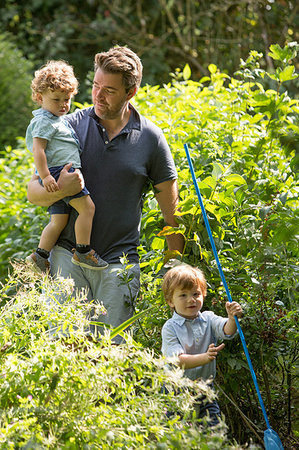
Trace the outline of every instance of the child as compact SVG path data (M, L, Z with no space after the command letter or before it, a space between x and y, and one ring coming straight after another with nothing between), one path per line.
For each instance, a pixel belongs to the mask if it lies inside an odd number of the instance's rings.
M76 138L74 133L63 116L69 112L71 99L77 92L78 82L74 74L72 66L63 61L50 61L36 72L31 85L32 97L42 108L33 111L33 118L28 126L26 134L26 145L33 153L35 165L40 178L40 182L48 192L54 192L60 189L57 183L61 170L68 163L72 163L71 172L81 167L79 143ZM95 207L87 189L85 188L80 192L73 196L65 198L53 204L49 209L51 220L42 233L37 250L26 258L26 262L32 265L35 270L41 273L49 270L50 266L48 259L50 252L68 221L71 206L79 213L75 224L76 246L72 260L73 263L82 267L99 270L105 268L109 265L98 256L94 250L90 248L90 238Z
M174 312L173 316L164 325L162 329L162 354L167 357L178 356L180 367L184 368L184 376L194 380L201 378L205 380L216 377L216 358L218 354L224 347L223 343L216 347L217 339L232 339L237 330L234 316L241 317L243 308L236 302L226 302L227 318L220 317L209 311L200 312L207 292L207 285L203 272L197 268L182 264L169 270L164 276L162 288L165 299ZM220 411L217 401L210 403L200 403L199 408L199 418L205 417L208 411L210 417L210 425L213 426L219 423Z

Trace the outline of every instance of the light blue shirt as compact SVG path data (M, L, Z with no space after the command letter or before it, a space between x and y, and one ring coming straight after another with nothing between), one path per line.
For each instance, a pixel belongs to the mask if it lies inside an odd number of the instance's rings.
M28 149L32 151L34 137L44 138L48 141L45 151L48 168L63 166L68 163L72 162L72 167L77 168L81 168L80 151L80 146L74 132L64 116L56 116L44 109L41 108L32 112L33 116L34 116L29 125L26 132L26 144Z
M164 325L162 329L162 354L167 357L177 356L182 353L187 354L201 354L206 352L210 344L217 344L218 339L231 339L236 335L225 335L223 329L228 319L218 316L210 311L200 312L195 319L186 319L175 312L172 317ZM212 376L214 378L216 374L216 360L212 360L209 364L191 369L184 370L184 376L192 380L201 378L206 380Z

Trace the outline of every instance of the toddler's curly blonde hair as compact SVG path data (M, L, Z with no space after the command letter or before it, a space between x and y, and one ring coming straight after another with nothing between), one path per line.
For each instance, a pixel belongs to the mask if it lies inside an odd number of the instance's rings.
M48 90L54 91L56 90L60 90L64 92L71 93L74 95L78 92L78 87L79 83L74 74L73 67L69 65L69 64L62 60L50 60L43 66L35 72L35 76L31 83L32 95L33 100L37 102L37 94L42 94Z

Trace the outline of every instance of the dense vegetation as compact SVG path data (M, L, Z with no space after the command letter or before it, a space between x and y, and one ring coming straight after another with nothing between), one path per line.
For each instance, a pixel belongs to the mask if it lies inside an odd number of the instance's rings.
M169 72L174 72L177 67L182 69L187 62L192 69L193 79L197 80L204 75L208 75L208 65L212 62L231 74L238 68L240 58L246 58L250 50L254 49L265 54L260 63L265 70L273 70L272 59L267 56L268 49L271 44L278 43L282 48L291 41L298 40L298 25L299 9L297 0L175 0L125 0L90 0L83 2L79 0L68 1L61 0L2 0L0 8L1 32L8 32L13 36L17 46L37 67L50 58L66 58L75 67L81 83L82 102L86 99L86 86L84 81L88 72L92 67L91 57L95 52L106 50L113 44L128 45L141 56L144 66L144 82L153 85L169 81Z
M238 69L240 58L245 59L252 49L264 53L259 65L270 73L274 71L273 61L268 55L269 45L278 43L282 47L293 41L299 41L298 31L299 9L297 0L208 0L137 0L89 0L85 2L78 0L69 1L63 0L2 0L0 7L0 65L1 69L0 78L1 99L0 108L0 149L5 145L15 145L10 136L24 136L26 125L31 117L32 106L29 85L33 72L49 59L64 59L73 64L81 85L76 99L82 103L89 97L94 53L106 50L114 45L127 45L141 57L144 67L143 84L160 85L169 81L169 75L189 63L192 73L192 79L196 81L209 74L208 66L211 62L220 67L222 71L231 75ZM293 80L287 88L292 95L298 92L298 80ZM6 116L8 109L10 118L9 125ZM10 130L16 126L16 133Z
M191 80L188 64L165 86L144 86L134 101L140 111L160 126L165 132L178 168L181 200L178 218L186 243L183 260L203 268L210 283L206 306L223 315L225 295L210 246L186 161L183 144L188 143L218 251L233 298L242 303L246 314L241 322L272 427L278 432L286 448L291 449L298 445L298 377L298 230L298 166L299 162L298 123L298 102L288 92L289 83L297 77L293 63L298 48L295 42L283 48L273 44L268 54L275 70L267 73L260 65L262 55L252 50L233 77L209 64L209 74L198 81ZM265 426L239 340L228 344L218 359L217 386L231 441L225 440L223 432L210 436L189 425L191 419L185 413L193 399L190 393L185 398L161 395L162 383L171 383L159 365L161 326L169 315L160 292L161 272L165 255L165 234L173 230L165 228L152 192L145 197L140 250L142 269L142 290L134 306L136 314L141 313L132 329L134 340L118 350L109 344L109 338L97 343L86 339L84 314L86 306L81 299L61 310L49 308L40 292L40 282L18 265L10 279L6 278L10 258L21 260L35 245L48 214L43 210L27 203L25 181L30 178L34 166L21 137L16 146L6 148L5 157L1 158L0 235L0 262L2 282L1 338L0 351L2 376L0 380L1 404L0 442L3 448L26 445L31 448L104 448L233 448L232 437L242 444L251 440L260 445ZM63 335L54 341L48 330L48 320L62 324ZM170 401L172 409L183 415L183 419L166 420L163 409ZM43 279L43 289L51 293L54 287Z

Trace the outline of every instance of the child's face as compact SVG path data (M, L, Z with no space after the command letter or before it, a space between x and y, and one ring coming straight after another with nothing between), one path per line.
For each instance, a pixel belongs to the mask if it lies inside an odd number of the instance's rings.
M197 316L203 305L204 298L199 286L194 285L191 289L186 289L178 286L173 293L172 299L168 301L168 304L180 315L185 318L189 319L193 319Z
M38 101L42 108L50 112L56 116L61 116L67 114L69 111L71 103L72 93L67 92L59 90L52 91L48 89L48 90L37 96Z

